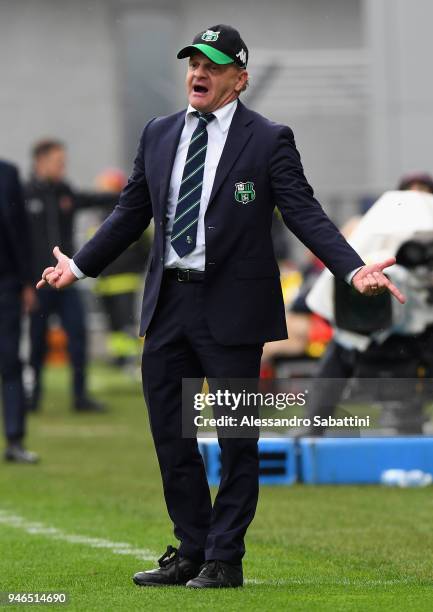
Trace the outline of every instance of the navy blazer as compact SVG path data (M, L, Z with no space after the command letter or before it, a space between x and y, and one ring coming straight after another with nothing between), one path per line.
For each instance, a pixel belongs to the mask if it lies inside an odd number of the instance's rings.
M284 307L277 263L274 255L271 234L272 212L277 205L286 225L337 277L342 278L353 269L363 265L363 261L349 245L323 211L305 177L291 128L271 122L238 102L219 164L205 217L206 264L205 269L205 315L212 334L219 343L227 345L260 343L287 338ZM119 203L95 235L74 257L75 264L87 275L95 277L129 245L138 239L153 217L155 225L155 233L144 294L140 333L145 334L154 314L160 290L163 271L165 239L164 232L167 199L173 163L185 118L185 110L176 114L151 120L144 129L130 180L120 196ZM240 182L250 193L242 200Z
M17 168L12 163L0 160L0 281L3 287L5 283L9 285L28 284L32 283L31 268L32 259L30 249L30 239L22 189Z

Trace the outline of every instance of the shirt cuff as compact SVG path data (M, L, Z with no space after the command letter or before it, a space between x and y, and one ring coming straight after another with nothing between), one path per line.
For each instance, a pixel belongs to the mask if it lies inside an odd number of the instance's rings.
M345 281L350 285L352 284L353 276L354 278L355 274L364 266L361 266L357 268L348 273L345 277Z
M86 275L78 268L72 258L71 260L70 258L69 265L72 272L77 278L78 279L82 279L86 278Z

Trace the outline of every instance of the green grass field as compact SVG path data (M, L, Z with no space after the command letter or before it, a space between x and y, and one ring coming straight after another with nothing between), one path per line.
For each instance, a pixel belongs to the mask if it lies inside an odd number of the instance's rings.
M78 415L70 413L66 371L54 368L47 372L47 390L43 413L30 416L28 446L43 456L39 466L0 465L1 496L0 507L0 591L23 592L59 591L70 594L67 610L93 611L184 610L235 610L370 611L424 611L433 610L433 498L431 488L395 490L376 487L262 487L257 516L248 533L244 572L247 581L244 589L201 592L180 587L141 589L131 583L132 573L152 566L151 556L162 554L169 543L175 544L166 513L140 386L116 371L103 366L93 366L90 382L96 396L110 404L108 415ZM5 609L30 609L29 605L19 604Z

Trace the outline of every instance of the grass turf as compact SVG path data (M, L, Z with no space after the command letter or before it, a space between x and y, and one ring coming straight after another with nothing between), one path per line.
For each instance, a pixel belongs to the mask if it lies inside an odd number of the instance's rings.
M140 561L132 555L117 555L109 550L56 540L0 523L0 591L23 592L60 591L71 595L67 610L93 611L178 610L261 610L343 611L396 610L427 611L433 608L432 552L433 546L432 523L433 500L430 489L383 489L379 487L262 487L257 516L248 533L244 573L248 581L244 589L216 591L189 591L181 587L141 589L131 583L131 574L142 569L152 567L152 562ZM42 462L37 466L4 465L0 467L0 509L72 534L107 539L162 553L168 543L175 543L165 509L160 482L139 383L133 383L122 374L102 366L93 366L90 382L97 396L109 404L110 412L105 415L77 415L70 412L66 370L50 368L46 377L47 392L42 413L30 416L28 446L41 454ZM28 605L21 604L7 609L31 609Z

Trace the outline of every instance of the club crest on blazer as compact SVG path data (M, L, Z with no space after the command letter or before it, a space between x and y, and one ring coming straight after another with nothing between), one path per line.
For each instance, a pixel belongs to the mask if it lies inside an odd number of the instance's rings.
M248 204L255 200L256 194L254 187L254 182L250 181L244 182L239 182L235 184L235 191L234 195L236 201L242 204Z

